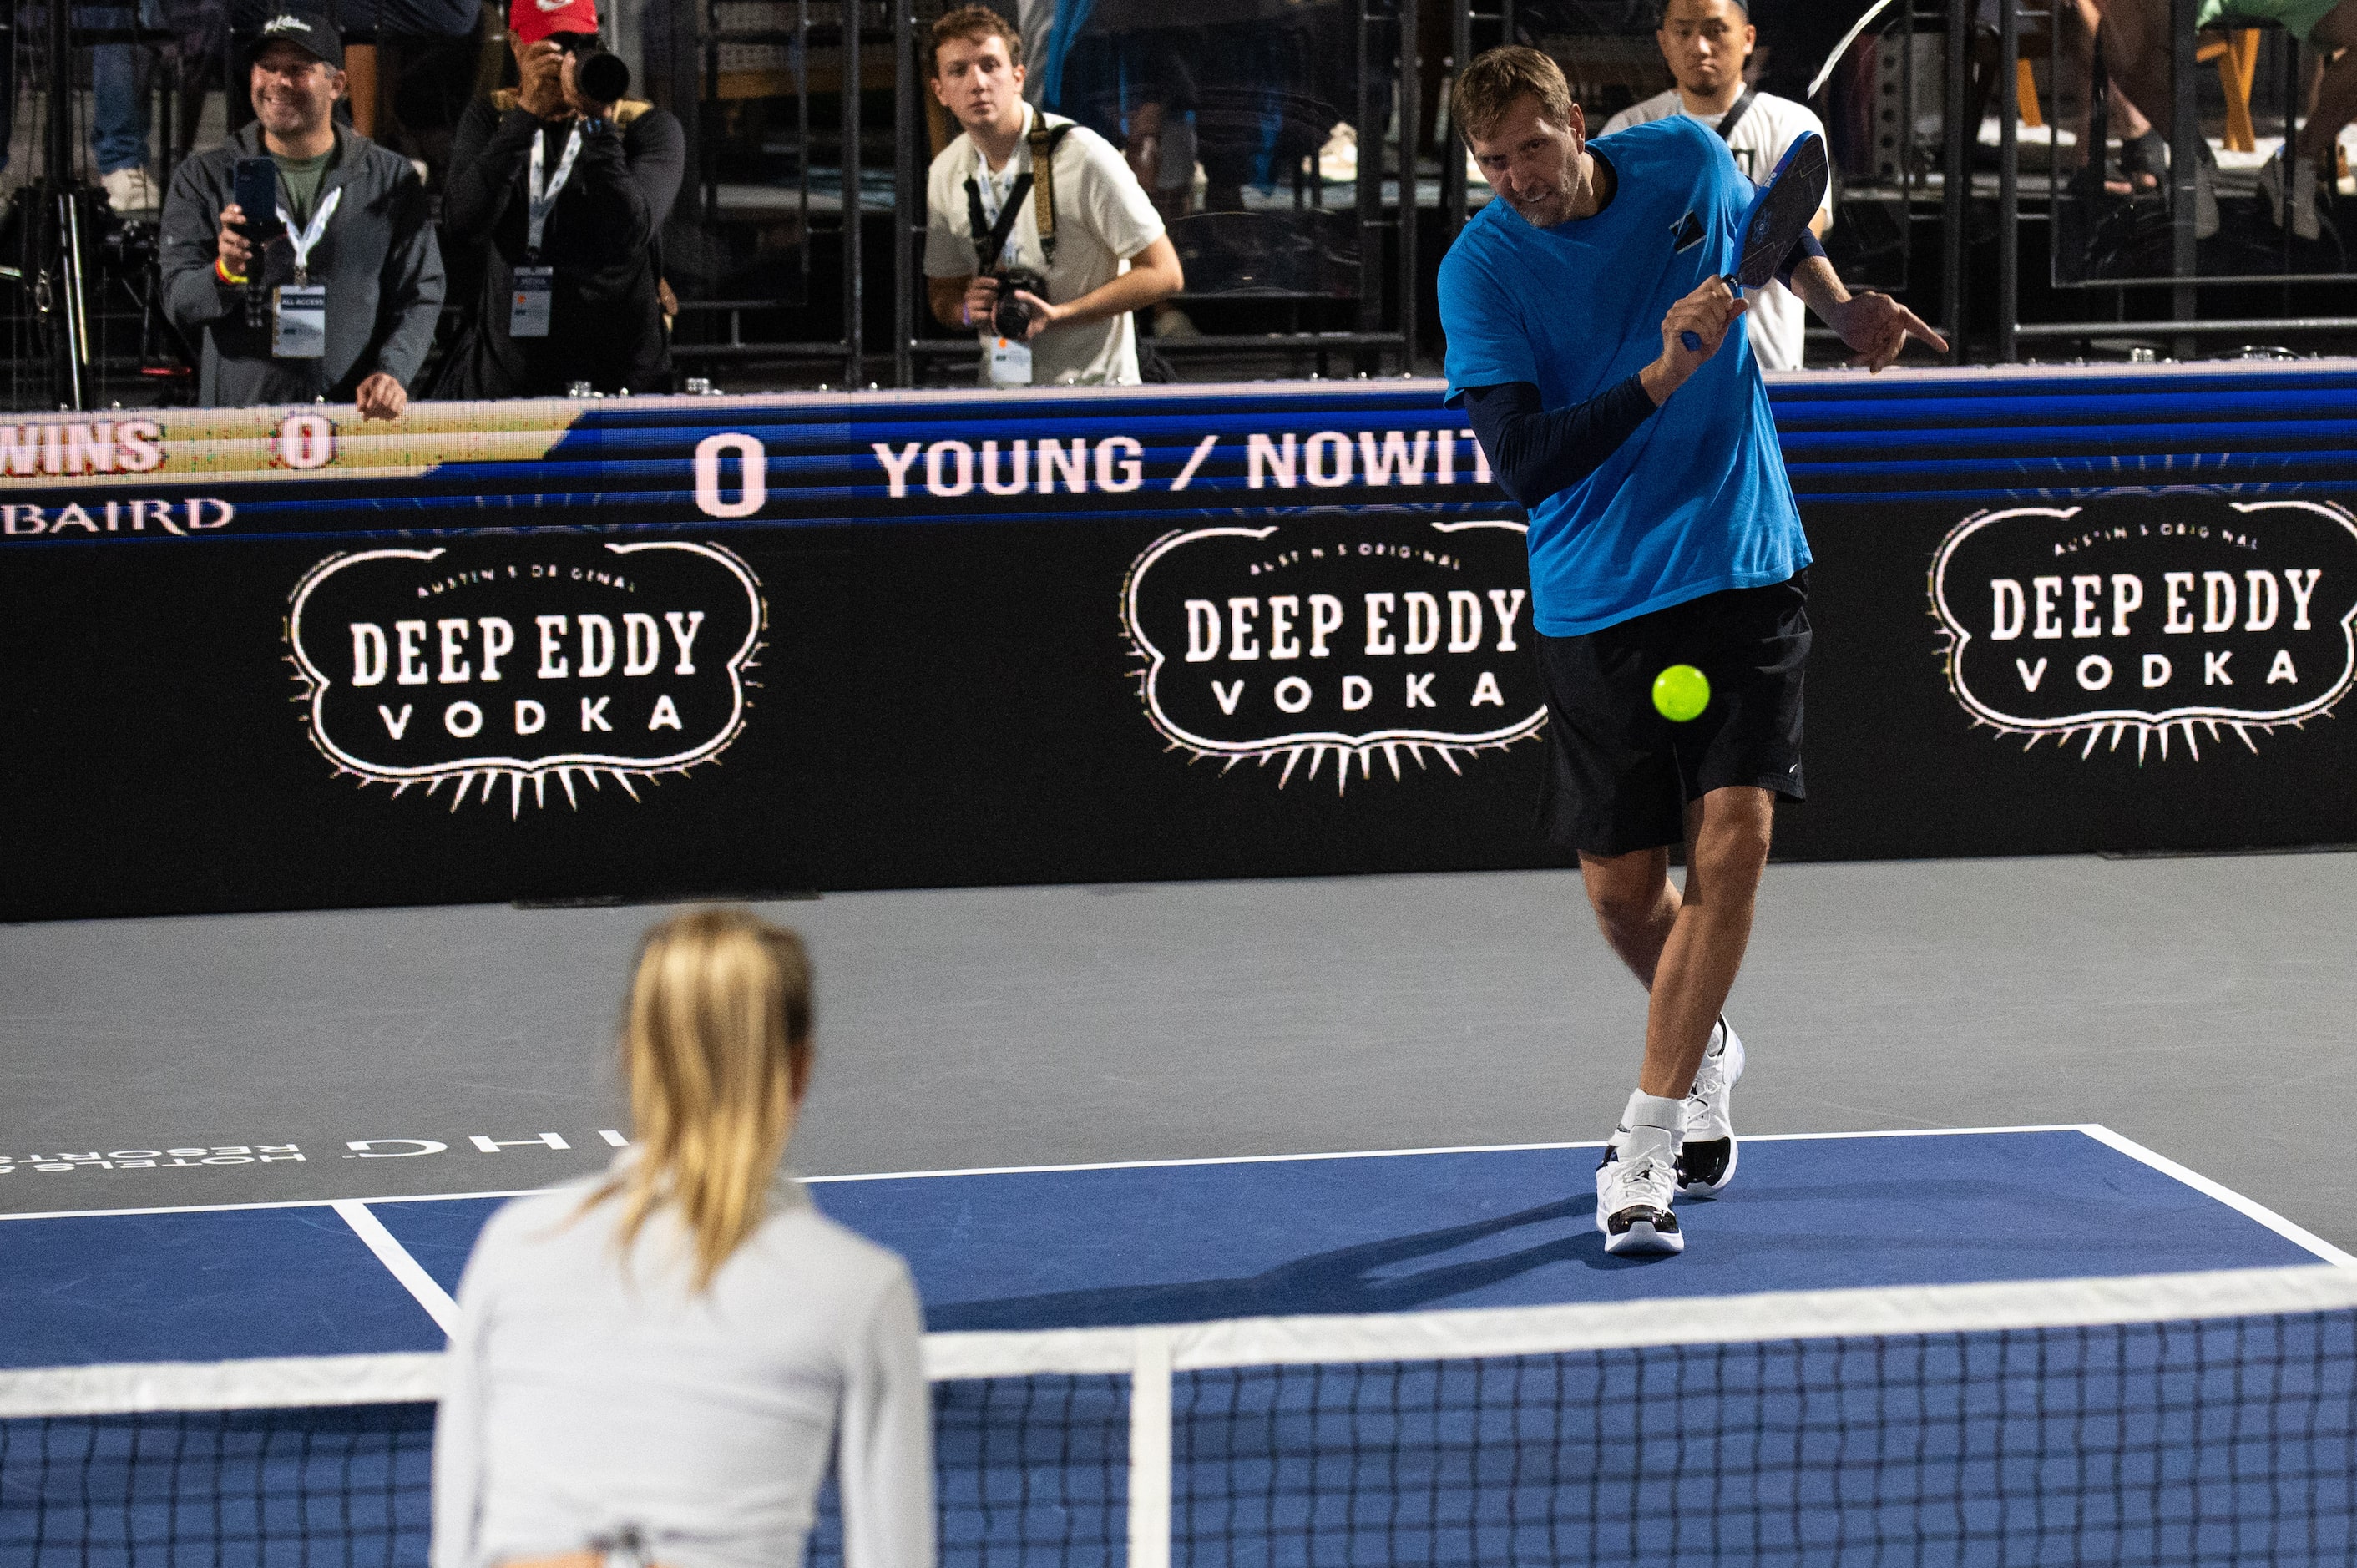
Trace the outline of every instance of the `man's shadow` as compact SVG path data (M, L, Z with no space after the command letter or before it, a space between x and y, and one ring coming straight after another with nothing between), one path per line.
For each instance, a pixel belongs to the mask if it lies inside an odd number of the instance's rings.
M1642 1261L1610 1257L1592 1224L1593 1199L1567 1198L1500 1217L1408 1236L1363 1243L1290 1262L1253 1276L1157 1284L1101 1287L964 1303L928 1305L927 1322L931 1331L1032 1329L1204 1321L1243 1316L1390 1313L1414 1309L1483 1288L1551 1264L1566 1262L1598 1270L1641 1266ZM1390 1273L1396 1266L1524 1229L1555 1226L1561 1231L1510 1252L1404 1273Z

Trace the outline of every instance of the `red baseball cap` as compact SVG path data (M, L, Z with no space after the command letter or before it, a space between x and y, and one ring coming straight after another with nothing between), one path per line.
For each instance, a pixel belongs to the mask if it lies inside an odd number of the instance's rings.
M511 30L522 43L534 43L558 33L596 34L598 27L595 0L512 0L510 15Z

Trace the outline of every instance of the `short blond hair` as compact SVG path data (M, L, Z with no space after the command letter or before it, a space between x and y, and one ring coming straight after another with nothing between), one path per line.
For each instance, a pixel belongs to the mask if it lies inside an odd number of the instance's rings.
M700 1293L767 1216L767 1195L790 1133L812 1059L812 974L801 939L738 907L693 910L657 924L644 937L622 1020L621 1054L631 1101L637 1157L594 1190L583 1208L620 1197L619 1244L627 1251L655 1210L669 1206L694 1243L694 1288Z
M1512 44L1491 49L1478 56L1457 78L1451 95L1450 114L1469 147L1477 137L1487 138L1518 97L1528 94L1537 98L1542 114L1553 124L1569 125L1574 97L1565 74L1554 59L1539 49Z
M1003 15L984 5L966 5L946 12L931 24L928 37L929 80L940 78L939 48L950 41L975 41L996 36L1003 40L1012 65L1021 67L1024 54L1021 34Z

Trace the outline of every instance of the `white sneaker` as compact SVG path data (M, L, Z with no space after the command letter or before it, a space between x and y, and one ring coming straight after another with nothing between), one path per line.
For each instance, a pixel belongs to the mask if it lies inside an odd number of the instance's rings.
M2279 148L2260 169L2257 186L2278 229L2286 227L2287 204L2290 231L2299 239L2312 241L2320 237L2320 224L2317 207L2318 172L2315 162L2295 157L2291 162L2292 174L2288 194L2284 188L2284 153Z
M145 169L135 166L102 175L101 183L107 195L110 209L117 212L154 211L162 206L162 193Z
M1674 1136L1664 1129L1649 1128L1619 1129L1608 1144L1597 1172L1598 1200L1597 1227L1604 1235L1606 1251L1612 1254L1665 1254L1682 1252L1683 1239L1672 1208L1675 1188L1676 1153Z
M1684 1131L1678 1148L1679 1193L1695 1198L1715 1194L1732 1182L1738 1161L1738 1144L1731 1122L1731 1091L1744 1071L1746 1058L1742 1041L1721 1015L1684 1106Z

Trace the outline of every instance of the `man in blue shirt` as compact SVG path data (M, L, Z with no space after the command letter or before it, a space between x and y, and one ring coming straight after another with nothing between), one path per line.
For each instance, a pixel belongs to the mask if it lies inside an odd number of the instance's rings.
M1512 46L1480 56L1457 81L1451 113L1498 198L1465 227L1438 275L1451 403L1463 403L1501 486L1529 510L1528 549L1552 760L1542 813L1551 837L1577 851L1588 896L1607 940L1651 993L1643 1069L1598 1170L1598 1224L1609 1252L1677 1252L1684 1244L1671 1201L1719 1191L1737 1166L1729 1105L1744 1047L1720 1014L1747 944L1778 796L1801 800L1801 693L1811 633L1806 607L1808 553L1758 367L1739 322L1746 307L1724 281L1754 188L1709 127L1678 115L1590 141L1561 70L1539 50ZM1885 295L1848 295L1810 236L1788 266L1791 287L1875 371L1893 361L1910 336L1945 349L1938 335ZM1674 725L1652 707L1652 682L1672 663L1698 666L1710 681L1709 705L1693 721ZM1683 895L1667 878L1667 845L1684 842L1688 870Z

